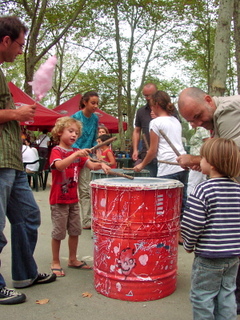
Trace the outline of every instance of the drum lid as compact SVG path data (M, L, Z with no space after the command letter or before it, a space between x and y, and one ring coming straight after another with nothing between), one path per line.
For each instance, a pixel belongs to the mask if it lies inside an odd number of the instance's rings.
M152 177L136 177L132 180L125 178L115 177L113 178L106 178L93 180L90 182L90 186L92 187L96 186L97 187L103 186L101 187L121 187L126 188L130 187L143 190L169 189L176 188L181 188L184 186L180 181L172 179L150 178Z

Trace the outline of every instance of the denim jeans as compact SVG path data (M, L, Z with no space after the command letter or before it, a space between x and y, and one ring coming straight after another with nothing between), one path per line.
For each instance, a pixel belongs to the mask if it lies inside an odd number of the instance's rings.
M149 170L149 173L150 177L157 177L158 166L158 162L157 158L154 158L153 160L146 165L144 169L147 170ZM146 155L146 152L142 152L139 156L139 157L142 161L145 157Z
M167 179L174 179L179 181L183 183L184 187L183 188L183 194L182 205L181 212L183 213L184 211L187 199L187 191L188 179L189 171L185 170L176 173L162 176L158 176L158 178Z
M193 320L237 320L237 309L235 296L236 280L239 262L239 257L229 258L209 259L195 256L192 269L192 281L190 298L193 306Z
M239 304L240 306L240 267L239 265L238 272L236 282L236 289L235 293L238 306Z
M36 278L38 274L36 262L33 257L38 235L38 228L40 225L40 212L28 183L26 173L12 169L1 168L0 171L0 234L0 253L7 242L3 232L5 226L6 216L7 216L11 225L12 264L12 271L13 285L20 288L31 284ZM6 285L3 277L0 273L0 288Z
M149 170L150 174L150 177L156 177L157 175L158 165L157 167L158 163L157 165L157 159L153 159L144 169Z

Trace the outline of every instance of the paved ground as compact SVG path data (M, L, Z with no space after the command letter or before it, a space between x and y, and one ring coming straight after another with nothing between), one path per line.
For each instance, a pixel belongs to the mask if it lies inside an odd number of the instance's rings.
M63 278L58 278L56 282L49 284L35 286L22 290L27 296L27 302L20 305L8 306L1 306L1 319L5 318L9 320L21 319L28 320L73 320L77 319L100 320L123 320L127 319L136 320L192 320L191 307L189 300L190 274L193 255L186 253L180 245L179 247L178 270L178 279L177 290L171 295L165 298L159 300L143 302L133 302L117 300L109 298L97 293L94 288L93 281L93 271L67 269L67 239L62 244L61 253L62 265L67 276ZM39 271L46 272L50 270L51 254L51 222L48 201L49 187L44 191L34 192L35 198L40 207L42 215L42 224L39 230L39 238L35 256L39 267ZM79 258L86 260L89 264L93 265L93 242L90 230L84 230L80 238L78 254L79 252ZM10 253L10 242L5 248L2 255L2 266L1 270L6 280L9 287L11 286L10 265L11 258ZM50 299L48 303L44 305L40 305L36 304L36 300L45 299ZM83 298L81 294L87 292L92 294L92 298ZM9 225L7 225L5 234L9 240Z

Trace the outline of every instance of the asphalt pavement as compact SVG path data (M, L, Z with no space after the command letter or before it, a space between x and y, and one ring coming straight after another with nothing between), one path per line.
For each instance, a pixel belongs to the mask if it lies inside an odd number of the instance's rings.
M37 285L20 290L27 295L27 301L23 304L8 306L1 305L1 319L16 320L14 319L33 320L73 320L77 319L100 320L123 320L127 319L136 320L192 320L191 305L189 299L190 281L191 267L193 258L193 254L187 254L184 250L182 246L178 246L178 259L177 288L175 292L164 298L152 301L136 302L124 301L110 298L96 292L93 281L94 277L94 271L79 270L67 268L68 256L68 249L67 238L62 242L61 249L61 257L62 263L66 276L58 279L53 283L42 285ZM50 210L48 201L49 191L49 184L44 192L40 187L39 192L34 192L35 198L41 210L42 223L39 229L39 238L35 253L35 256L38 266L40 272L49 272L51 260L51 223ZM78 258L87 262L88 264L93 265L93 241L90 230L83 230L82 234L79 241ZM12 286L10 269L11 261L11 252L9 222L5 229L5 234L9 242L1 255L2 262L1 271L5 278L8 287ZM50 299L46 304L37 304L36 300ZM88 297L82 297L85 292Z

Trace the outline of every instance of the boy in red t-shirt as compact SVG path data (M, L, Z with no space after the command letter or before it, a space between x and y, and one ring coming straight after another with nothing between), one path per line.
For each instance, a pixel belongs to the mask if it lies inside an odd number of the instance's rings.
M55 142L60 143L55 147L51 151L50 162L52 177L52 184L50 194L51 215L53 227L52 236L52 255L53 255L51 267L52 271L59 277L65 276L64 270L61 267L59 255L61 242L66 236L66 231L68 231L69 237L69 254L68 267L72 268L92 270L92 268L83 261L77 260L77 253L78 239L81 232L81 225L77 190L78 188L78 178L80 170L85 166L92 170L102 169L107 173L111 168L104 163L93 163L88 159L89 149L82 149L72 148L73 144L81 134L82 124L77 120L70 117L63 117L58 119L52 131L52 136Z
M112 168L116 168L117 166L116 160L112 150L110 149L109 144L107 145L105 145L100 148L101 152L101 154L97 156L99 160L103 160L109 163L109 166ZM100 143L104 142L109 139L110 139L110 136L106 134L103 134L98 137L97 142Z

